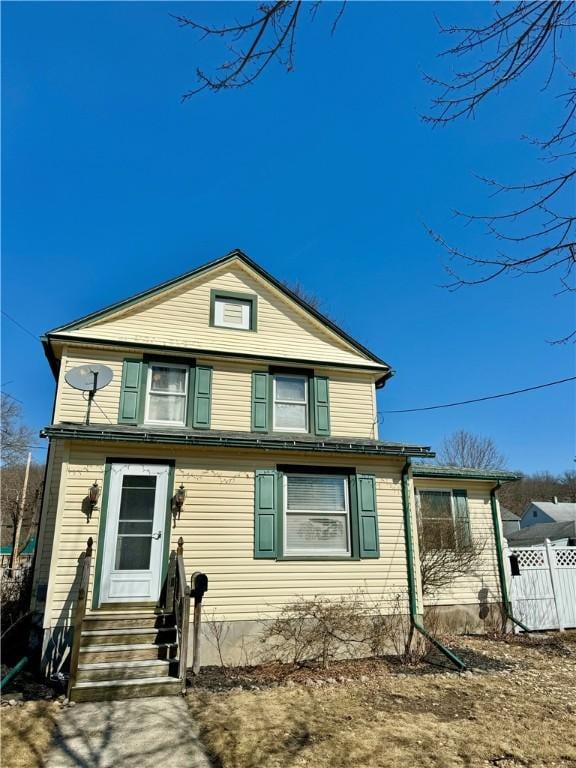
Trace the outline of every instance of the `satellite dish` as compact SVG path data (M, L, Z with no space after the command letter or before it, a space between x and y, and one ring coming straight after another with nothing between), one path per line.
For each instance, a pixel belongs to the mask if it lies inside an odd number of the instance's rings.
M91 407L96 391L105 387L112 381L113 375L112 369L105 365L93 363L75 367L65 373L65 379L68 384L75 389L88 392L88 403L85 424L89 426L90 420Z
M65 377L66 382L73 388L84 391L94 392L105 387L112 381L113 375L112 369L105 365L101 364L85 364L87 365L78 366L66 372Z

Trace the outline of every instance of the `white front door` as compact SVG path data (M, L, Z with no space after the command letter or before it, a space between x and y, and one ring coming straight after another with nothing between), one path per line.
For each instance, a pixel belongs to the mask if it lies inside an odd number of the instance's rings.
M169 467L160 465L132 464L112 464L111 471L101 579L100 602L143 602L156 601L160 594L165 524L166 520Z

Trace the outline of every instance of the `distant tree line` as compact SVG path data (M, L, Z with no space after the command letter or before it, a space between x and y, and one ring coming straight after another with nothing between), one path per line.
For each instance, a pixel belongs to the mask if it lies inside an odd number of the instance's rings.
M576 502L576 471L571 470L557 475L548 472L544 472L524 475L518 482L504 484L499 492L499 499L502 506L519 515L523 512L529 502L533 500L542 501L551 501L556 497L559 502Z

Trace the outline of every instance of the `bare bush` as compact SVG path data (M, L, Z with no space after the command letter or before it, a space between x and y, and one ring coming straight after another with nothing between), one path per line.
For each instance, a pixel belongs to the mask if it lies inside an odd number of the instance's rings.
M217 652L221 666L225 667L227 666L224 660L224 647L230 631L230 627L229 623L217 620L214 610L203 622L204 635L207 639L215 648Z
M445 524L437 523L433 529L427 529L425 537L421 532L419 545L420 555L420 568L422 591L423 595L427 597L452 584L456 578L470 574L481 558L486 546L485 538L472 536L467 528L465 533L458 535L458 528L450 521Z
M318 596L308 600L302 599L284 608L277 619L266 628L261 641L272 644L277 660L298 665L310 662L320 662L325 669L335 658L364 656L382 657L394 654L404 665L420 662L430 652L431 644L427 639L415 631L409 617L406 595L398 594L392 599L382 596L378 598L368 594L363 590L358 590L347 598L341 597L335 600Z

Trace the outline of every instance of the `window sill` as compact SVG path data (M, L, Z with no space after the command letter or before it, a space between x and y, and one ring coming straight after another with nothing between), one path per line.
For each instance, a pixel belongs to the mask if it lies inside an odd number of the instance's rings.
M324 561L338 561L357 562L361 560L361 558L357 556L346 556L344 555L340 556L336 555L332 556L309 556L288 555L284 556L280 556L276 558L276 562L293 561L315 562Z

